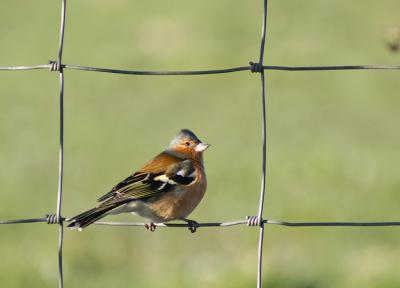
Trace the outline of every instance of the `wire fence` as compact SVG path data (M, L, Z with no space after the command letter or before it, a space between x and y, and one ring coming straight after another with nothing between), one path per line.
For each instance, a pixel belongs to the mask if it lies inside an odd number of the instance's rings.
M264 200L266 191L267 123L266 107L267 103L265 84L265 71L269 70L288 71L317 71L348 70L400 70L400 65L360 65L338 66L304 66L300 67L280 66L264 66L264 50L267 37L268 0L263 0L262 29L258 63L250 62L247 66L219 69L175 71L141 71L91 67L68 64L62 62L67 5L66 0L61 0L61 9L58 57L57 61L51 61L47 64L28 66L0 66L0 71L11 71L48 69L59 73L59 107L60 111L59 134L59 166L56 214L49 214L41 218L10 220L0 220L0 224L16 224L44 222L50 224L57 224L59 228L58 257L59 275L59 288L64 288L63 271L63 236L64 229L63 224L67 218L62 217L62 201L64 166L64 69L131 75L197 75L230 73L244 71L249 71L260 74L261 88L260 93L261 97L262 129L261 133L262 147L261 185L258 211L257 216L248 216L244 219L227 222L198 223L196 227L228 227L238 225L254 226L259 227L259 234L257 268L257 288L262 288L262 272L264 225L278 225L290 227L320 227L345 226L355 227L400 226L400 222L290 222L267 219L263 219ZM145 223L130 223L99 221L94 224L99 225L126 226L144 226ZM161 227L174 227L179 228L190 227L185 223L156 223L155 225Z

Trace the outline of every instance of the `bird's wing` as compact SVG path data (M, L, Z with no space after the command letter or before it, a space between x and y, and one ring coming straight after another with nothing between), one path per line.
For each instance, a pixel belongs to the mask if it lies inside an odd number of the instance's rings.
M125 202L129 200L141 199L150 197L171 191L176 185L189 185L195 178L194 167L192 161L188 160L183 160L167 153L163 152L156 157L141 169L137 172L130 176L113 187L111 191L97 200L106 204L109 204L119 202Z

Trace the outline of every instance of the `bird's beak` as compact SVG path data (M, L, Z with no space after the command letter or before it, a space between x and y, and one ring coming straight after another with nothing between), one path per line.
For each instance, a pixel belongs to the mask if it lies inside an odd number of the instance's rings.
M201 143L200 141L200 143L196 145L195 150L197 152L202 152L206 150L210 145L210 144Z

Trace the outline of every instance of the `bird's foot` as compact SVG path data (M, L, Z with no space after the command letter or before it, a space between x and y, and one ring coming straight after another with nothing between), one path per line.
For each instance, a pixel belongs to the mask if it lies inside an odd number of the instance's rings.
M188 226L189 226L188 228L191 233L195 233L196 232L198 227L199 227L199 223L193 220L187 219L181 219L186 222L187 222Z
M148 223L147 223L144 225L146 229L152 232L154 232L156 228L156 225L152 222Z

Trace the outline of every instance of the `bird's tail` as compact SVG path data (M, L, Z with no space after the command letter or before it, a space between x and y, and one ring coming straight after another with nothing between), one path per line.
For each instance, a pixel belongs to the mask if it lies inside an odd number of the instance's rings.
M98 220L108 215L107 213L115 208L119 206L118 203L115 203L111 205L106 205L102 207L96 207L92 209L86 211L72 218L66 220L71 221L71 223L67 226L72 229L77 229L81 230L86 227Z

